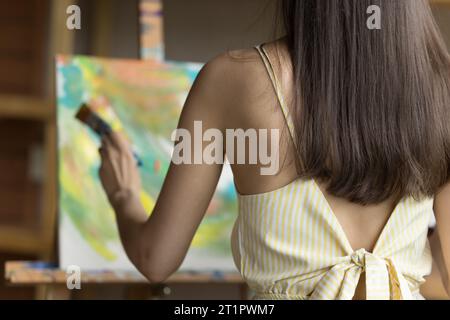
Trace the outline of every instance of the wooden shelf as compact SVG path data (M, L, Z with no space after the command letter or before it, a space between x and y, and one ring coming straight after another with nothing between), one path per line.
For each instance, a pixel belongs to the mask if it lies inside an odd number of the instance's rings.
M4 95L0 94L0 117L5 118L26 119L47 121L53 119L55 111L51 102L43 99L22 96L12 95Z
M41 253L43 249L42 237L39 232L33 231L31 230L29 231L23 228L10 226L0 226L0 250L2 251L19 253L26 254L32 254Z
M0 94L0 118L31 120L38 121L42 123L44 130L43 140L45 157L43 171L45 172L46 178L42 191L42 207L43 215L38 219L40 223L33 228L4 225L0 225L0 251L37 255L43 257L50 257L54 243L56 213L56 180L55 176L56 160L56 123L55 116L56 114L53 102L49 100L32 97Z

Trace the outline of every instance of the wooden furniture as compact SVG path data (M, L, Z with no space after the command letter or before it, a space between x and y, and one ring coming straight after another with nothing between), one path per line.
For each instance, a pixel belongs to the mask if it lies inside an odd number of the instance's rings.
M25 122L25 129L29 124L40 128L42 135L40 143L42 150L41 168L35 170L40 172L41 181L34 207L28 208L31 213L29 218L32 222L21 222L17 224L0 223L0 251L31 255L46 259L51 258L55 245L56 217L56 191L57 187L56 174L56 126L54 100L54 63L53 58L55 53L69 53L73 51L73 45L74 33L66 29L66 7L77 2L65 0L50 0L46 1L38 0L18 0L0 12L0 17L5 18L9 27L1 32L11 38L6 42L2 41L0 63L6 66L1 70L10 70L0 76L0 120L9 121L16 123ZM30 193L30 190L17 191L23 194ZM15 139L13 135L2 139ZM21 212L12 212L11 215L19 215ZM8 167L0 169L7 171ZM25 163L30 159L23 159ZM6 190L10 186L3 186Z
M247 299L247 286L239 273L220 273L216 272L208 273L194 273L180 272L175 274L162 284L149 284L147 280L140 274L133 272L103 271L81 272L81 289L84 286L99 286L126 285L128 289L126 296L128 298L160 298L166 295L171 284L193 283L224 284L235 284L240 286L241 299ZM65 270L58 269L55 265L41 262L6 262L5 277L8 285L15 286L38 286L45 285L46 289L44 299L70 299L73 291L67 289L67 275ZM146 288L151 290L142 290Z
M55 205L56 186L55 173L55 153L56 137L55 133L54 114L51 103L42 99L8 95L0 95L0 119L16 119L33 121L41 124L43 128L43 147L42 176L44 177L41 190L41 208L34 208L34 213L31 219L37 221L33 224L23 223L23 225L14 225L4 224L0 226L0 250L25 254L32 254L44 257L50 255L54 242L56 210Z
M55 211L52 198L54 193L52 147L54 140L54 120L52 106L47 94L47 83L48 65L45 57L47 50L47 33L50 1L28 0L19 0L9 3L2 3L0 17L2 21L0 48L0 63L3 71L0 77L0 121L10 129L9 135L2 134L1 169L4 173L0 193L2 201L2 210L1 215L5 217L0 225L0 251L21 254L40 256L48 255L53 245L53 230ZM34 168L36 181L32 181L30 174L33 155L44 158L35 160L42 168Z
M0 263L13 257L49 259L54 258L56 223L56 130L54 99L54 53L71 53L73 48L74 33L66 29L66 7L71 4L76 4L78 0L16 0L0 2L0 65L2 72L0 76L0 217ZM33 294L30 290L13 290L16 294L12 297L28 297ZM7 289L3 288L3 281L0 281L0 296L9 297Z

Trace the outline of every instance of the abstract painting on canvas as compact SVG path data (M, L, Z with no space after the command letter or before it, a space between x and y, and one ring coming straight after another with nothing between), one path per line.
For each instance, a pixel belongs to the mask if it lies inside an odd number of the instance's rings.
M98 178L99 158L98 152L99 142L97 137L75 119L75 114L82 103L87 103L117 130L121 131L130 141L144 164L140 169L143 189L140 196L149 215L157 198L169 165L173 147L170 137L177 124L180 113L188 92L199 70L199 66L194 64L169 64L152 58L144 61L107 59L82 56L57 56L57 99L59 178L59 243L61 267L76 265L84 269L134 270L121 245L113 212L108 203ZM211 204L195 236L190 249L181 269L188 270L213 270L230 271L235 269L231 256L230 236L237 212L236 196L231 172L227 165Z

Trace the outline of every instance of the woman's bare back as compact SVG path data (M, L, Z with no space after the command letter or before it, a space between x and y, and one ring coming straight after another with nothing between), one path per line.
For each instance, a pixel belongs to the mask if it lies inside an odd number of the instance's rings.
M255 48L246 50L234 51L229 53L229 58L236 63L241 63L246 72L239 71L246 77L246 90L236 102L229 120L230 124L226 128L241 128L245 130L253 128L278 129L281 137L279 146L280 162L279 174L271 176L260 175L261 164L255 165L232 165L236 187L240 194L257 194L276 190L285 186L298 178L294 157L296 151L288 130L284 116L265 66ZM336 197L328 193L325 183L317 182L332 211L335 215L345 233L350 244L355 251L361 248L371 252L397 203L395 195L380 204L365 206L353 203L345 199ZM283 96L290 109L292 105L293 83L292 73L286 48L283 40L266 44L264 47L272 61L275 73L280 82ZM363 280L360 281L355 299L363 299L365 295Z

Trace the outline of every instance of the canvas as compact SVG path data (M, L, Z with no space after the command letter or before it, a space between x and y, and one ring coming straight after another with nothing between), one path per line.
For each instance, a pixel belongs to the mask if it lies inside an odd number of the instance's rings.
M130 270L134 269L126 256L119 239L115 218L102 189L98 176L100 160L98 152L99 142L97 137L74 117L81 103L87 103L117 130L123 132L132 143L134 150L144 163L140 170L143 188L140 196L146 210L150 214L157 198L169 165L173 147L170 137L177 124L180 113L188 92L199 70L200 65L168 63L154 59L144 61L103 59L84 56L57 56L57 103L59 175L59 245L61 266L76 265L86 270L99 269ZM181 269L199 271L206 270L235 271L230 249L230 236L237 212L236 197L231 170L226 166L215 195L202 223L197 232Z

